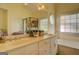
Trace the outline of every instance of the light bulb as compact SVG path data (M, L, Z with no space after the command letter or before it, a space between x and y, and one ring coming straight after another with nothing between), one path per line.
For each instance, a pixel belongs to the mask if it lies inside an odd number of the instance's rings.
M39 8L38 6L38 10L41 10L40 6Z
M44 4L43 6L42 4L41 8L45 8Z

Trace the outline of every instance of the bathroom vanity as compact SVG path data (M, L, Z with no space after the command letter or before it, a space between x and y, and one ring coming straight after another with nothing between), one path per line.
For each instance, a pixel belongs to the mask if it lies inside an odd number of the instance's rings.
M55 40L58 38L54 35L50 35L49 33L49 35L45 35L36 37L26 37L20 38L13 40L7 41L7 39L5 43L1 43L0 46L0 52L7 52L9 56L10 55L55 55L57 52L57 46Z

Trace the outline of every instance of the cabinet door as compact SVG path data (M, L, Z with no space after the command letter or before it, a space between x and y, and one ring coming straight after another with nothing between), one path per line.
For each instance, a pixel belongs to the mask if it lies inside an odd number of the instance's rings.
M57 40L56 42L57 38L58 37L53 37L55 38L50 38L51 43L51 47L50 51L51 49L51 54L54 55L57 53Z
M39 55L50 55L50 49L40 49L39 51Z
M32 55L38 54L38 50L37 43L33 43L33 44L26 46L18 48L8 52L9 55L31 55L34 54Z
M39 42L39 55L49 55L50 53L50 40L48 39L44 40L43 40Z

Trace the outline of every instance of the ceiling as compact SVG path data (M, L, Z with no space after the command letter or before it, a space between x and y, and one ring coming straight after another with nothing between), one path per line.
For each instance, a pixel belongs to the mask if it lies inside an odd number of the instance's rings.
M45 6L45 8L41 10L38 10L38 7L37 7L39 3L27 3L29 4L24 4L26 10L32 13L37 13L41 15L41 17L47 17L48 15L48 13L52 13L54 10L54 3L40 3Z
M46 7L42 10L38 10L38 7L37 7L39 3L29 3L26 5L24 4L26 9L31 12L47 12L53 10L53 5L55 4L49 3L40 3Z

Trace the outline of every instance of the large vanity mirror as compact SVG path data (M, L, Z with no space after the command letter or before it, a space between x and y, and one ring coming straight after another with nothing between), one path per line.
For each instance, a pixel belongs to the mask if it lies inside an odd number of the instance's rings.
M8 26L7 21L7 10L2 8L0 8L0 36L4 36L7 35L7 24Z
M30 36L33 36L34 34L32 33L35 32L40 32L38 33L42 32L42 34L55 34L55 22L54 15L50 14L49 16L48 13L46 17L43 16L43 18L38 18L40 19L33 17L28 17L23 19L23 25L24 23L23 27L24 33L26 33L33 34L33 35Z
M55 19L53 14L48 14L48 11L46 14L48 15L45 15L45 17L40 19L39 22L39 29L44 30L45 33L51 34L55 34Z

